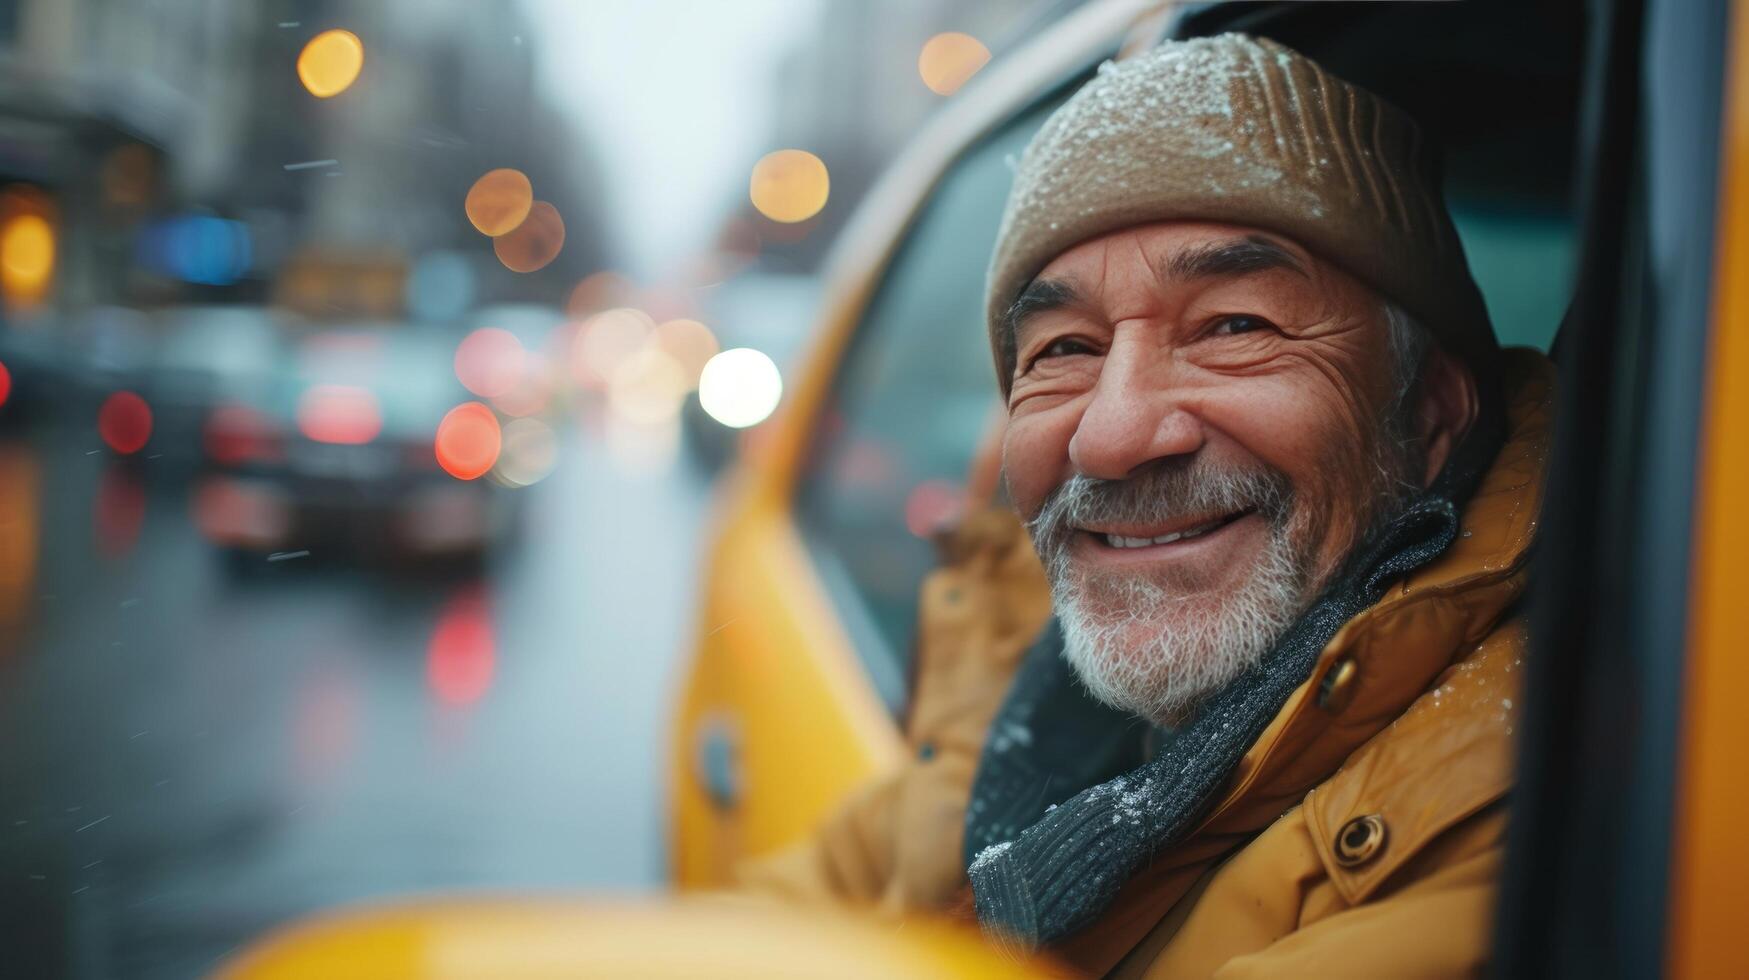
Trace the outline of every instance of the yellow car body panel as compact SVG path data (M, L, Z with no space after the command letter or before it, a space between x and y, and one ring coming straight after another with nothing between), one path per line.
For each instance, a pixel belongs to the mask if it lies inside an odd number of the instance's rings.
M1749 976L1749 945L1743 941L1742 922L1749 895L1749 782L1744 779L1742 750L1749 742L1749 714L1742 709L1742 693L1749 688L1749 660L1744 657L1744 637L1749 634L1749 605L1742 600L1749 583L1749 515L1742 506L1749 485L1749 361L1749 199L1749 3L1733 5L1720 143L1722 155L1708 379L1694 513L1691 620L1673 844L1668 959L1671 977Z
M308 920L273 933L221 966L217 980L533 980L582 980L586 978L845 978L1023 978L1057 975L1040 964L984 946L974 930L930 921L907 922L903 933L887 925L799 910L721 902L599 903L565 900L456 900L386 906Z

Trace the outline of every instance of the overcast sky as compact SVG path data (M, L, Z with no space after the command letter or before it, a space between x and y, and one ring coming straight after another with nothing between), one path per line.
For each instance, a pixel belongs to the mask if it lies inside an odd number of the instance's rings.
M815 26L819 0L522 0L537 38L540 77L557 109L572 113L600 157L608 183L605 211L614 223L610 239L621 248L631 275L645 279L660 275L709 242L734 194L745 194L749 165L766 151L773 118L772 101L779 59Z

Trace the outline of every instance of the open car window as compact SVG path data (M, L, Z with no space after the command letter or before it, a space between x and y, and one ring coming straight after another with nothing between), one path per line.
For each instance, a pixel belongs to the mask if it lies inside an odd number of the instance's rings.
M864 315L832 390L799 491L800 519L813 553L880 694L894 708L901 702L915 628L918 587L936 557L926 535L957 506L975 447L999 406L983 317L984 273L1011 180L1011 163L1062 98L1056 96L1034 107L976 145L944 176L896 252Z

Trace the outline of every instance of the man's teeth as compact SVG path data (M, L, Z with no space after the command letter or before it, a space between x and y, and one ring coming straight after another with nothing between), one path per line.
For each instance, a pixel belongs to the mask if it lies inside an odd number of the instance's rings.
M1170 543L1198 536L1218 527L1223 521L1218 520L1183 531L1154 537L1133 537L1111 534L1102 535L1108 545L1115 548L1139 548Z

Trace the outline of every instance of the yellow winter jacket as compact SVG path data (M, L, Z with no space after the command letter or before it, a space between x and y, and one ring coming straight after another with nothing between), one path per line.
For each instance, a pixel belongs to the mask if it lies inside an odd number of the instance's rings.
M1460 535L1442 556L1411 574L1341 629L1322 652L1315 668L1244 756L1220 799L1196 830L1131 879L1102 918L1047 951L1077 972L1128 977L1268 976L1439 977L1478 974L1488 959L1492 909L1501 862L1525 629L1517 606L1526 584L1527 552L1535 530L1551 423L1553 368L1540 354L1510 350L1505 358L1508 434L1502 449L1462 512ZM809 901L834 900L889 912L970 914L962 844L969 791L988 730L1022 656L1049 616L1048 590L1019 523L993 510L970 519L949 544L949 560L922 589L918 670L907 734L917 752L911 762L852 796L810 840L742 869L741 882L751 890Z

